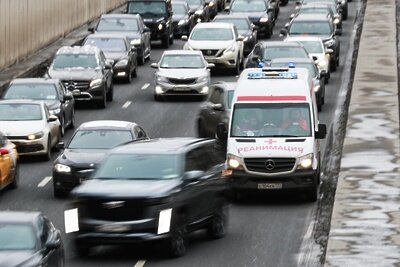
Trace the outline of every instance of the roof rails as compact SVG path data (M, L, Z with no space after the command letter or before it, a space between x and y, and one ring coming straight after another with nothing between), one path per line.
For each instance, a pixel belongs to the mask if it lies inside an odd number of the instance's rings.
M261 72L249 72L247 75L247 79L297 79L298 77L297 73L293 72L289 72L290 68L273 68L269 67L271 68L263 68Z

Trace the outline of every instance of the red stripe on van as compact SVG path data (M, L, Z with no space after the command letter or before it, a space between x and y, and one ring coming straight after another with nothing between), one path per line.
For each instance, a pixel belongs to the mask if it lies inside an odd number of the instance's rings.
M291 96L241 96L237 97L237 101L304 101L306 100L306 96L302 96L298 95L299 96L293 95Z

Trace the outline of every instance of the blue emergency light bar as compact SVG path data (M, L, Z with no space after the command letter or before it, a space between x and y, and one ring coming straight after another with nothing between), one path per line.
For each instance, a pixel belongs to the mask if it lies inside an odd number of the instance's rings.
M269 69L266 71L265 72L264 68L262 72L251 72L247 74L247 78L250 79L297 79L298 77L297 73L293 72L287 72L287 67L284 71L284 69Z

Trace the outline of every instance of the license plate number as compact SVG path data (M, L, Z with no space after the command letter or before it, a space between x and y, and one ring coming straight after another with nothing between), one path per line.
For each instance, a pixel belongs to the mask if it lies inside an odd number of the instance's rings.
M259 183L258 185L258 189L261 190L269 190L278 189L282 189L282 183Z
M74 96L77 96L81 94L82 93L78 90L73 90L72 92Z

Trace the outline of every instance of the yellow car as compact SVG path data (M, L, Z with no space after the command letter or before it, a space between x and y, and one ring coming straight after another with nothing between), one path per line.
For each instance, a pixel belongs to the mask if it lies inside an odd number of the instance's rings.
M19 167L18 162L19 158L16 149L15 145L6 138L3 133L0 132L0 190L1 190L8 186L13 189L17 187L18 183L19 173L18 174Z

